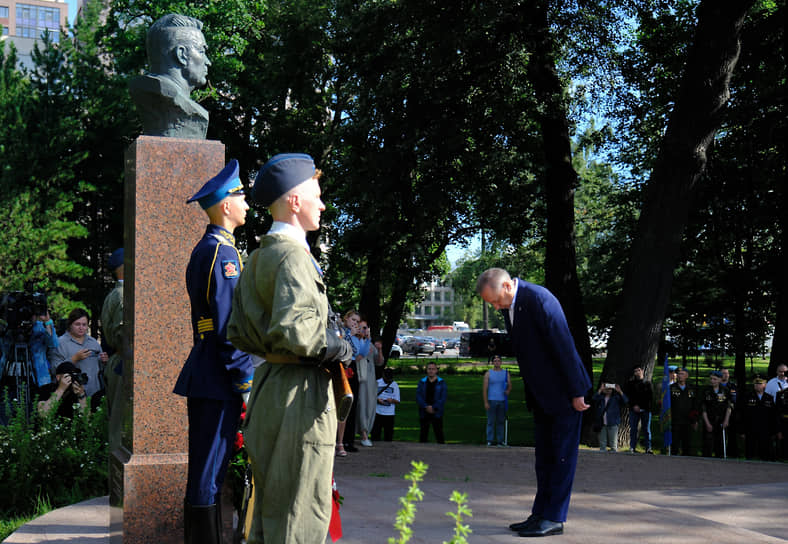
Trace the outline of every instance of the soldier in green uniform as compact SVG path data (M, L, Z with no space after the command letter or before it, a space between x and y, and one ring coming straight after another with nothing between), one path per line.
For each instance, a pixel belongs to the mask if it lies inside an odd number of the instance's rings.
M711 457L713 451L716 457L723 457L723 430L728 428L732 407L732 402L729 390L721 385L722 374L718 371L712 371L710 375L710 385L705 387L701 395L701 415L704 427L703 438L703 457Z
M106 265L116 278L116 283L113 289L106 297L103 303L101 314L102 346L110 356L104 370L105 379L107 386L107 399L109 412L108 435L108 444L110 453L119 447L121 442L121 430L124 406L123 383L123 363L121 355L123 332L123 293L124 271L124 251L122 247L111 253Z
M260 241L260 247L251 254L236 286L227 336L237 348L266 360L256 369L245 422L245 444L253 469L255 495L252 526L248 538L249 544L322 544L326 539L332 508L332 476L337 419L329 373L322 365L334 361L350 361L351 346L328 326L329 306L321 269L311 254L305 233L319 229L320 214L325 208L320 198L319 175L310 156L302 154L281 154L270 159L259 172L252 190L252 199L268 208L274 219L271 229Z

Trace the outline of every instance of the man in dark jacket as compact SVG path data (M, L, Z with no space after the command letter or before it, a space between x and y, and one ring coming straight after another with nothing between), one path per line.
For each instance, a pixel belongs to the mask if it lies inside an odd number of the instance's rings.
M630 412L629 416L630 432L630 452L634 453L638 443L639 435L638 431L639 427L646 440L646 453L652 454L651 417L653 398L653 391L651 382L644 378L644 370L640 365L633 367L633 376L627 383L625 389L626 394L629 399L629 406Z
M545 288L510 276L504 269L490 268L478 278L476 289L483 299L502 312L534 414L535 428L535 465L537 490L530 516L524 521L510 525L510 529L525 537L537 537L561 534L566 519L577 460L582 417L582 412L590 407L583 398L592 386L589 377L577 352L562 308L556 297Z
M445 442L443 430L443 417L447 393L447 389L445 381L437 375L438 369L436 363L430 362L427 366L427 376L421 379L417 386L417 402L419 410L420 424L420 442L427 442L429 427L432 426L437 443L443 444Z
M698 397L695 388L686 382L689 374L686 368L679 368L677 374L677 382L670 385L671 395L671 421L674 452L678 455L693 455L690 444L692 431L697 430L698 412Z

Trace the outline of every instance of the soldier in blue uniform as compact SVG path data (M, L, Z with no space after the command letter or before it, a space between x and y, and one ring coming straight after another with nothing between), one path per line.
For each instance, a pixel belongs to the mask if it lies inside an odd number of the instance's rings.
M226 338L226 327L230 316L232 296L243 265L240 254L235 246L234 229L244 224L248 208L238 174L238 163L234 159L186 202L197 201L206 212L210 221L205 233L193 250L186 272L186 283L190 300L194 345L175 385L174 393L188 397L189 447L188 473L184 511L185 544L212 544L221 542L221 527L219 498L240 417L243 396L247 396L251 388L253 369L250 356L236 349Z

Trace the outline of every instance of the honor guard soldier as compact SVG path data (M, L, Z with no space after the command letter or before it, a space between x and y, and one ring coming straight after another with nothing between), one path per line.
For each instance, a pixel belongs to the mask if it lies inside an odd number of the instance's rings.
M226 338L226 329L230 314L233 293L243 265L240 254L235 246L234 229L244 224L248 208L239 175L238 162L234 159L186 202L197 201L206 212L210 221L203 236L193 250L186 272L186 283L190 301L194 345L175 385L174 393L187 397L189 432L188 457L188 471L184 512L185 544L221 544L220 494L237 429L242 407L242 396L251 390L253 370L251 356L236 349Z
M253 471L255 495L251 528L247 540L248 544L316 544L325 542L332 510L332 479L337 423L331 377L324 367L333 361L349 362L352 356L351 346L330 327L328 301L322 271L310 252L305 233L319 229L321 212L325 209L318 180L321 173L309 155L289 153L275 156L260 169L252 190L253 201L269 209L274 221L270 230L260 240L260 247L250 255L234 296L228 336L237 347L266 360L255 370L254 383L244 423L244 441Z
M745 454L747 459L759 458L763 460L773 460L772 441L775 434L774 423L775 404L772 396L765 392L766 380L757 375L753 382L753 390L747 392L741 402L743 420L745 433Z

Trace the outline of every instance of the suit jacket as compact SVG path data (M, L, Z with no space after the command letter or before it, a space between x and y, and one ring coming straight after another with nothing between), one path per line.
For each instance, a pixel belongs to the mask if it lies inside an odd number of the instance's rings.
M550 415L568 415L573 412L572 399L586 394L591 386L589 377L577 352L563 311L557 299L546 288L518 279L514 303L514 321L510 330L513 349L530 398L535 401L543 412Z

